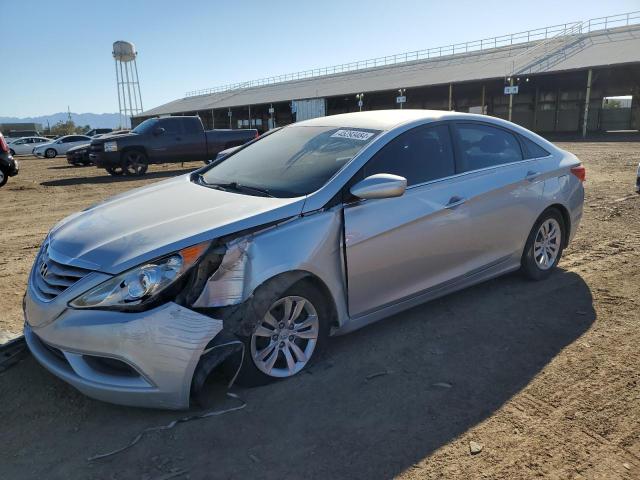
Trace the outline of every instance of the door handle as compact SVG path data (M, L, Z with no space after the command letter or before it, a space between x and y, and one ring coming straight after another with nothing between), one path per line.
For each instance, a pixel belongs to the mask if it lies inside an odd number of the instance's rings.
M454 196L449 199L449 201L445 206L445 208L454 208L466 202L466 199L462 197L456 196Z
M531 182L532 181L536 180L537 178L540 174L540 172L529 170L526 174L525 179Z

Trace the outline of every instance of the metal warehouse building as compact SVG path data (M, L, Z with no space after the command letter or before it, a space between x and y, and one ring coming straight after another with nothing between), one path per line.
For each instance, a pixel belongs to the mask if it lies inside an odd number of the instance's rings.
M396 108L420 108L482 113L508 119L540 133L563 132L584 134L595 131L640 129L640 11L549 27L497 37L400 54L187 93L185 97L146 111L132 119L134 125L151 116L198 114L208 128L257 128L262 131L304 119L353 111ZM632 96L631 104L616 103L617 108L608 108L607 97ZM517 87L517 94L506 94L506 87Z

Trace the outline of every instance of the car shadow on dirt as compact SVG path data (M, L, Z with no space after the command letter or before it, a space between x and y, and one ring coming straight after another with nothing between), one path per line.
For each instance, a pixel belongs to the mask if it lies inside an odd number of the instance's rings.
M85 176L81 177L65 178L41 182L41 186L66 186L90 184L102 184L116 182L138 181L142 180L159 179L177 176L191 172L196 168L183 168L185 169L157 171L149 172L142 176L129 176L125 175L117 176L106 175L98 176ZM79 168L78 167L67 167L58 167L61 168Z
M308 371L288 380L253 389L234 388L248 403L247 409L227 415L178 425L174 429L149 435L133 448L104 460L88 463L86 457L125 445L144 428L164 424L182 414L120 407L88 399L41 369L31 357L0 376L0 408L5 409L0 460L7 479L24 475L75 478L96 477L139 478L181 471L193 478L389 478L399 474L492 415L532 380L555 356L585 333L596 319L590 289L579 275L560 270L544 282L530 282L514 273L398 314L352 334L332 339L325 354ZM460 444L462 454L469 454L468 445ZM233 405L219 398L217 407ZM15 398L30 399L25 406Z

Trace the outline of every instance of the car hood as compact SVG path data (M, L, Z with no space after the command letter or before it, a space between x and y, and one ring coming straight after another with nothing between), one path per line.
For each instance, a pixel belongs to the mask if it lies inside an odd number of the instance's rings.
M83 144L70 148L67 152L67 153L72 152L79 151L77 150L87 149L90 147L90 143L85 143L87 144Z
M132 133L122 133L120 134L107 134L101 137L96 139L92 139L92 143L103 143L109 141L117 140L121 140L138 136L138 134Z
M49 248L68 260L71 265L112 274L116 274L141 263L198 243L295 216L301 213L305 197L291 198L269 198L222 191L201 186L190 181L190 174L179 177L127 192L66 218L53 228L49 236Z

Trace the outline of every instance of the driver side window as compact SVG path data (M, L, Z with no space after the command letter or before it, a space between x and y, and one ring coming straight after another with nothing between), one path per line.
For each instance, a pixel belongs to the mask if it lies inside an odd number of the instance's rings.
M380 173L387 173L401 176L407 178L407 186L415 185L450 176L455 174L455 165L451 137L448 125L443 124L434 126L420 126L406 132L395 138L384 147L372 158L368 161L364 168L364 177Z

